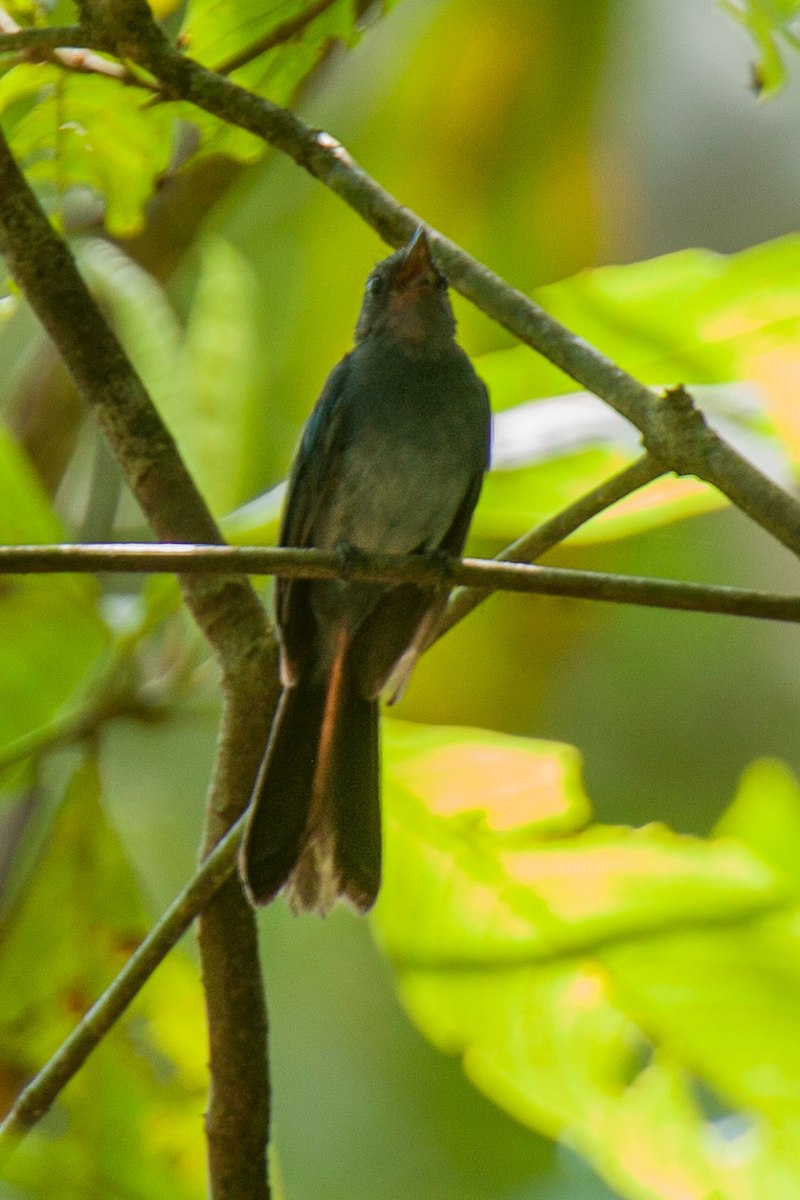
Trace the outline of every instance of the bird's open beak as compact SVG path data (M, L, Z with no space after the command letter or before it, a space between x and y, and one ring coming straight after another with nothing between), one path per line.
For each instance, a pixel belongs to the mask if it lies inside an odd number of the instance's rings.
M431 257L429 244L424 227L420 225L413 235L406 248L404 261L398 270L393 281L394 286L405 288L416 286L425 283L433 284L441 277Z

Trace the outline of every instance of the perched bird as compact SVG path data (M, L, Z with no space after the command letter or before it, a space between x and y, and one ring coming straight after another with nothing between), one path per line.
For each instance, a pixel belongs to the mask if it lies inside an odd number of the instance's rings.
M367 553L460 555L489 460L490 418L487 390L455 339L455 322L444 277L434 264L421 226L407 246L377 264L368 278L353 349L332 371L306 426L291 474L279 545ZM361 912L370 908L379 890L381 867L378 701L383 692L398 696L446 604L447 588L338 580L278 579L276 587L276 621L281 647L282 694L252 801L241 852L241 875L252 903L267 904L283 889L292 908L327 913L340 895Z

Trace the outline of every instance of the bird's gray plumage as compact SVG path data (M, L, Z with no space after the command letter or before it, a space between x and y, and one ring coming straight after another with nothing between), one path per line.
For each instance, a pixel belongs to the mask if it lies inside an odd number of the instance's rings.
M354 348L331 373L305 429L290 479L279 544L394 554L461 553L489 456L490 420L487 391L454 338L455 325L444 279L433 265L423 233L377 266L369 277ZM341 893L361 910L373 903L380 880L380 840L377 699L383 690L402 686L446 602L446 589L337 580L318 581L291 579L276 584L276 615L282 650L283 695L257 785L242 854L243 879L254 902L265 903L284 887L294 907L326 911Z

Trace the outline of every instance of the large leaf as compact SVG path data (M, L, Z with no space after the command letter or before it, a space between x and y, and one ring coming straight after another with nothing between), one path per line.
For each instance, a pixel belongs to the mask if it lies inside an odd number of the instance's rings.
M0 749L46 724L89 679L109 641L108 629L97 611L97 585L89 576L68 576L38 577L30 575L0 578ZM63 531L31 470L9 435L0 429L0 542L12 544L57 542L63 538Z
M798 1167L800 1060L792 1048L800 1007L800 927L792 906L793 885L760 846L757 854L733 837L733 817L723 839L680 837L657 825L637 830L585 825L587 808L570 748L464 730L433 730L392 724L386 736L387 848L386 882L376 913L376 931L396 970L401 997L419 1028L442 1050L460 1055L469 1078L507 1111L543 1133L564 1139L585 1156L611 1185L633 1200L755 1200L781 1194ZM734 809L739 829L751 823L740 799ZM786 818L787 799L776 808Z
M54 64L25 62L12 67L0 80L0 115L13 149L32 178L55 203L69 187L90 187L105 201L107 230L116 235L131 234L141 227L144 207L158 178L169 164L179 122L191 122L199 132L198 150L202 153L225 153L246 161L255 161L266 152L266 144L260 139L185 103L153 103L152 91L99 74L72 73ZM335 41L351 45L362 32L357 6L351 0L335 0L296 33L236 72L236 81L279 104L286 104ZM277 5L245 0L233 5L223 0L191 0L180 37L194 57L214 68L283 27L288 20L318 8L316 1L292 0ZM52 23L62 14L49 13ZM171 5L168 0L161 6L165 12Z
M50 1115L30 1133L6 1166L7 1181L41 1200L59 1197L124 1196L134 1200L162 1200L163 1195L189 1200L202 1193L204 1169L201 1120L206 1056L201 999L195 971L177 951L159 969L122 1024L116 1027L58 1099ZM119 843L107 823L99 803L99 781L93 760L87 760L76 772L33 879L0 933L0 1092L6 1102L55 1049L118 970L148 928L147 914Z
M167 168L171 150L173 118L163 106L147 104L152 95L100 75L69 74L53 64L22 64L0 77L0 115L15 154L33 182L40 185L51 202L59 199L68 188L78 185L87 186L104 198L107 229L115 235L130 234L140 228L144 205L151 195L156 178Z
M256 466L252 450L257 414L266 401L262 383L257 377L254 323L255 283L252 268L232 245L218 238L204 240L201 246L201 268L184 339L179 383L171 395L162 397L161 409L176 435L194 477L215 514L228 512L250 495Z

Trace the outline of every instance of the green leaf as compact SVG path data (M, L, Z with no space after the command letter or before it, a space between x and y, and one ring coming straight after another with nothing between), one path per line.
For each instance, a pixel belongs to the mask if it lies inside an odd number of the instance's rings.
M109 318L129 357L162 415L169 422L178 377L182 331L165 291L153 277L130 258L118 247L104 240L89 238L77 242L75 253L81 272Z
M379 914L381 934L391 954L403 962L453 961L473 964L540 960L589 948L601 942L687 922L742 918L785 901L787 892L769 869L739 845L677 835L659 824L637 829L584 825L590 812L580 782L578 753L571 747L473 730L431 729L392 723L385 738L387 818L391 831Z
M334 0L293 36L281 42L232 72L233 80L278 105L290 104L300 82L310 74L336 42L352 47L358 40L362 29L353 0ZM262 44L294 18L318 10L317 0L286 0L278 6L265 5L257 0L237 0L236 5L219 0L190 0L180 37L193 57L213 69L222 69L233 56ZM244 161L256 161L267 149L262 141L244 130L224 124L206 114L189 110L181 113L201 128L204 152L229 154ZM382 11L387 11L397 0L384 0Z
M97 73L72 73L55 64L24 62L0 75L0 116L13 149L33 182L38 184L51 206L59 203L69 188L88 187L102 198L106 207L105 225L111 234L121 236L136 233L143 225L143 211L159 176L168 168L179 123L188 122L198 130L200 153L225 153L249 163L263 157L268 148L263 140L184 102L153 102L152 91ZM286 104L336 41L352 46L363 31L352 0L336 0L293 37L261 55L234 74L237 82L278 104ZM291 18L317 6L302 0L286 0L276 7L248 0L232 4L219 0L191 0L180 37L194 57L212 67L269 35ZM161 0L156 7L162 14L174 7L171 0ZM64 14L49 12L52 23ZM384 0L384 11L393 0Z
M497 972L476 977L452 972L446 975L415 973L404 978L401 995L415 1022L443 1051L462 1054L464 1070L473 1083L519 1121L572 1146L621 1194L637 1199L707 1200L714 1172L704 1152L704 1123L694 1103L686 1076L672 1063L656 1058L642 1066L649 1044L645 1035L613 1000L607 976L596 963L579 962Z
M640 379L658 388L681 381L690 386L711 423L746 456L784 483L791 481L790 463L800 463L800 421L794 401L800 368L796 330L800 312L800 238L791 236L727 257L702 250L683 251L640 263L589 271L542 290L536 297L546 310ZM475 365L489 387L496 418L494 469L486 481L472 528L478 538L511 540L629 463L641 450L637 431L599 401L573 390L572 382L544 359L523 346L482 356ZM590 542L631 535L666 522L713 510L728 503L720 493L695 479L662 479L621 502L572 535L575 542Z
M754 1111L778 1123L791 1120L800 1128L800 1048L795 1032L800 1014L800 942L796 909L743 928L673 932L648 941L646 954L631 944L609 947L600 954L628 1011L675 1057L687 1063L731 1104L745 1111Z
M800 783L784 763L773 759L763 759L753 763L744 774L733 802L714 828L718 836L731 838L745 844L773 868L782 871L788 884L800 891Z
M778 1062L799 1016L800 965L791 886L768 863L730 836L704 841L651 825L640 830L584 825L588 813L573 749L468 730L421 729L392 722L385 733L387 852L385 884L375 915L376 931L396 970L401 998L418 1027L444 1052L458 1054L472 1082L517 1119L578 1149L613 1188L633 1200L768 1198L769 1188L783 1186L798 1164L800 1058L791 1050ZM730 1105L760 1114L752 1119L712 1112L696 1085L698 1077Z
M170 158L173 118L162 105L148 106L151 95L100 75L70 74L55 65L26 63L13 68L0 79L0 114L14 151L32 182L41 185L52 199L59 202L69 187L86 186L104 198L106 209L105 223L110 233L121 236L134 233L142 226L143 208L152 193L156 178L166 169Z
M218 238L202 242L200 275L184 333L163 288L116 246L91 238L77 245L77 256L82 271L108 315L129 356L176 441L196 482L215 513L232 509L253 488L250 480L253 428L263 397L257 393L252 315L254 284L251 269L234 247Z
M766 98L772 96L782 89L787 80L787 73L781 52L780 43L796 51L799 47L796 24L800 9L800 3L794 0L720 0L721 7L750 33L758 53L758 59L754 67L753 84L759 95Z
M97 610L98 589L94 580L87 576L5 576L0 583L0 748L47 723L64 706L93 671L109 643L109 633ZM8 433L0 430L0 542L14 544L58 542L64 533L34 475Z
M746 456L782 483L791 484L792 464L800 463L800 418L794 399L800 380L800 352L796 332L800 311L800 237L788 237L727 257L694 249L627 266L602 268L549 287L537 297L548 310L646 382L659 387L682 380L690 386L711 423ZM472 525L473 540L491 546L511 541L629 464L641 451L639 433L600 400L573 390L574 385L542 357L522 346L480 357L475 365L489 387L495 418L493 468L486 479ZM718 509L728 503L724 495L696 479L663 477L613 506L571 536L574 543L590 543L634 535L663 524ZM224 523L227 536L236 543L272 544L276 538L284 485L230 514Z
M191 471L214 513L229 512L252 492L252 444L257 413L267 398L257 388L255 338L252 315L255 303L255 284L252 269L235 247L218 237L202 243L200 275L188 321L182 352L180 382L169 397L162 397L161 407L180 444Z
M203 1192L204 1168L201 1121L206 1053L202 1005L195 970L175 951L143 991L124 1020L107 1037L57 1101L51 1114L27 1136L6 1167L8 1181L42 1200L73 1196L125 1196L135 1200L160 1200L164 1195L190 1200ZM2 930L3 953L0 957L0 1084L4 1093L13 1092L44 1063L129 956L147 930L147 914L121 848L100 807L100 784L94 760L87 758L74 775L34 877Z

